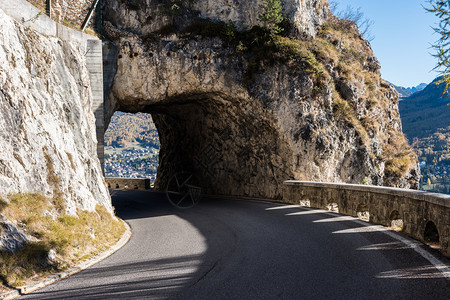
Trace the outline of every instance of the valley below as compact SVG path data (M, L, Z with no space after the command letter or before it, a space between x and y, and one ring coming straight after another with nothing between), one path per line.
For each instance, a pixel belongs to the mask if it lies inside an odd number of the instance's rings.
M444 93L445 83L439 83L440 78L436 78L433 82L427 85L424 89L402 98L399 102L399 107L402 123L403 131L417 154L421 171L420 189L427 191L450 194L450 107L446 104L450 101L448 93ZM401 90L396 87L400 94L401 96Z

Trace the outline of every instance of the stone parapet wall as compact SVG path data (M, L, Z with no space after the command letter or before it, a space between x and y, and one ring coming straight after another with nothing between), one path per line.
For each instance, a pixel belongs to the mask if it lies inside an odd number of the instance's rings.
M122 189L147 190L151 188L150 185L150 181L149 179L145 179L123 178L118 178L106 177L105 179L109 189Z
M294 181L285 181L283 189L283 202L324 209L358 217L366 215L370 222L389 227L397 220L403 220L402 231L410 236L423 242L428 242L425 229L431 224L435 224L439 237L439 245L441 252L445 255L450 256L450 195L438 194L412 190L361 185Z

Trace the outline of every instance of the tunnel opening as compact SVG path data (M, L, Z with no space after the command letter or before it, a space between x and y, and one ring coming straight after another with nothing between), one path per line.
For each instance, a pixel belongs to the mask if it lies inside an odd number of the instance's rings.
M116 111L112 117L104 136L104 147L105 159L104 163L105 177L114 178L139 179L148 179L151 185L155 183L159 161L159 157L160 145L159 136L151 115L147 113L127 113L120 111ZM138 188L137 184L124 183L120 184L116 183L114 188L120 188L121 186L125 188L130 187L134 189Z
M273 123L275 119L256 102L244 101L234 96L212 93L186 93L164 98L150 103L145 100L135 100L130 104L117 103L112 105L117 111L132 113L140 112L150 114L155 126L154 131L159 137L159 159L154 186L156 191L166 191L174 175L184 171L194 176L202 189L202 194L234 196L244 196L275 199L281 197L281 183L293 176L289 173L291 161L280 158L280 153L289 153L289 147ZM114 140L105 135L105 147L113 144ZM106 157L110 158L110 148L105 148ZM111 174L108 169L109 165L105 165L107 176Z
M428 221L425 227L424 232L424 240L427 244L433 248L439 248L439 235L438 230L434 222L430 221Z

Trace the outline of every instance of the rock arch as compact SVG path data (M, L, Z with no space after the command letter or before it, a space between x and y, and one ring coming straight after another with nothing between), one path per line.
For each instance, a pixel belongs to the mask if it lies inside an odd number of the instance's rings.
M290 179L335 182L365 183L378 185L387 184L409 188L417 184L415 167L412 163L403 174L385 172L387 162L396 158L402 149L393 148L388 155L383 156L384 147L392 141L405 141L401 134L401 126L393 88L379 79L379 67L368 44L355 32L355 39L368 59L361 67L367 76L379 80L371 87L380 97L369 102L365 95L366 87L358 81L342 77L333 62L317 62L316 68L306 67L300 62L254 60L253 53L238 50L217 36L184 36L181 28L187 25L189 16L180 18L180 24L172 24L180 30L159 35L161 17L156 16L152 10L153 1L135 6L133 17L123 14L127 4L121 0L109 0L113 5L107 7L108 31L111 38L118 45L117 70L106 104L105 114L106 126L114 111L151 113L158 129L161 140L161 155L156 188L162 189L171 175L183 164L192 169L205 183L208 193L269 198L280 198L283 180ZM296 15L315 13L326 11L324 7L313 7L310 0L306 3L311 10L297 5L295 0L284 8L301 8ZM314 31L305 30L305 43L311 41L325 19L318 24L310 24ZM326 73L322 83L318 84L316 76L318 71ZM199 2L200 15L205 17L201 9L203 0ZM236 13L242 16L246 13L237 9ZM309 52L310 58L316 54Z
M267 117L261 118L259 113L263 110L257 104L234 98L233 95L227 95L215 93L199 93L195 94L181 94L164 100L164 103L146 105L140 110L151 114L159 132L161 147L157 181L155 185L156 189L164 189L168 181L177 171L192 171L201 181L208 194L217 194L275 198L282 193L279 187L280 183L293 176L285 171L290 169L289 162L279 158L281 153L289 156L290 149L271 119Z

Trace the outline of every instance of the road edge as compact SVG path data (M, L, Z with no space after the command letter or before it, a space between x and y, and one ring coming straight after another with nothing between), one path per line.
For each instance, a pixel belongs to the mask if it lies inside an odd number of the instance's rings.
M399 241L417 253L434 266L438 271L442 273L445 279L450 282L450 266L444 261L431 252L428 245L419 240L417 240L408 235L404 235L399 232L394 231L385 226L367 221L361 220L353 216L341 213L330 212L322 208L303 206L299 204L295 204L284 202L283 200L271 199L261 199L249 197L240 197L213 195L205 195L205 197L213 199L224 199L234 201L242 201L240 199L247 201L265 203L290 206L288 205L310 209L315 209L322 210L324 214L332 216L347 216L354 219L351 221L363 225L372 227L378 231L383 233ZM439 252L445 260L446 256L441 252Z
M77 266L73 267L68 270L55 274L53 274L46 278L38 281L33 282L29 284L18 288L12 291L6 293L0 294L0 299L4 300L13 299L30 293L34 291L54 283L65 278L69 277L94 265L98 263L106 258L110 256L120 249L128 242L132 235L132 231L130 226L123 220L118 218L125 226L125 232L116 244L101 254L87 261L83 262Z

